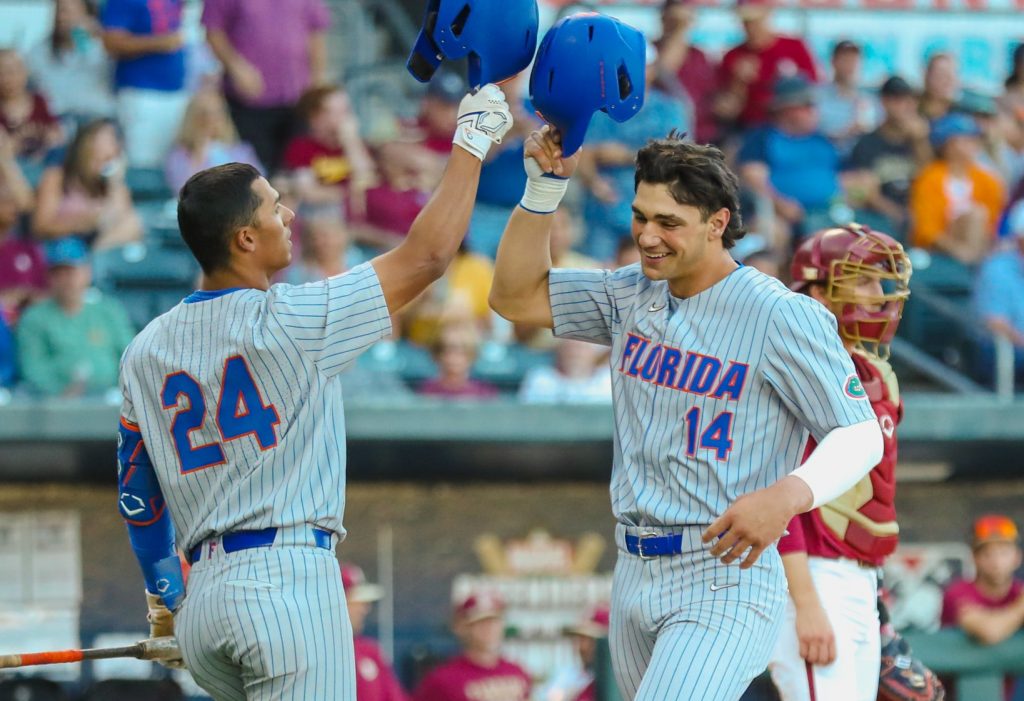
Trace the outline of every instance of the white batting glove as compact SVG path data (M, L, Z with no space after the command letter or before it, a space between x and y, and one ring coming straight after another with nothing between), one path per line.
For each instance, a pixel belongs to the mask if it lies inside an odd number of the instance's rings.
M146 597L148 610L147 619L150 625L150 639L174 637L174 621L172 613L165 606L161 597L146 590ZM171 669L184 669L185 665L180 655L177 659L171 658L159 658L155 660L160 664Z
M460 103L456 130L452 142L484 161L492 143L501 143L503 137L513 126L513 117L504 93L497 85L487 84L474 93L467 94Z

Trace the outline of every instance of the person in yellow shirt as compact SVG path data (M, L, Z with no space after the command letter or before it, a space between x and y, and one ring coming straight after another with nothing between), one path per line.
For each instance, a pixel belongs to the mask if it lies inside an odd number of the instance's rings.
M910 193L911 239L912 245L946 255L970 267L979 263L991 249L996 233L997 222L1006 200L1005 187L997 175L978 164L977 155L980 148L980 133L973 119L966 115L956 113L944 116L933 123L930 138L938 157L922 169L912 184Z
M463 244L446 274L423 293L403 314L403 326L408 340L424 347L431 347L437 339L442 322L455 321L468 321L473 323L479 332L486 336L491 326L491 312L488 301L493 275L493 265L488 258L471 252Z

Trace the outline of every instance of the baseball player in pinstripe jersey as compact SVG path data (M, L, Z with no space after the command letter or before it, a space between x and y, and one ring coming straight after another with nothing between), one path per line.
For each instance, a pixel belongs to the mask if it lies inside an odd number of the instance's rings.
M499 141L513 121L502 91L491 83L462 100L451 156L439 186L400 246L342 275L302 286L270 285L271 278L291 261L290 223L293 217L271 185L252 167L232 163L198 173L179 193L178 220L182 235L204 271L202 288L146 327L124 353L121 372L123 402L119 441L119 504L144 575L153 636L177 634L184 662L199 684L216 700L355 700L352 633L333 548L344 536L345 445L340 375L366 348L391 332L390 316L442 275L467 229L482 161L491 143ZM186 594L175 546L183 550L192 565Z
M813 300L790 291L775 279L736 263L727 251L743 233L737 202L737 181L717 149L670 138L651 142L638 152L632 231L642 262L615 271L551 270L547 228L580 156L562 154L560 134L545 126L526 142L527 187L520 204L510 218L498 252L491 301L495 311L512 321L552 328L556 334L611 346L615 426L611 495L619 553L613 584L610 642L617 683L625 699L735 701L765 667L779 631L787 588L776 545L790 519L841 494L876 464L881 452L881 433L851 361L838 338L835 318ZM819 441L815 452L795 471L809 431Z

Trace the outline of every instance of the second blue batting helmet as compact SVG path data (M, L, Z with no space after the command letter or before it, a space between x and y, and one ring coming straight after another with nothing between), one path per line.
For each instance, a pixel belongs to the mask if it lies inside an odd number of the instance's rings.
M423 25L407 63L408 70L419 81L428 82L443 60L468 59L468 76L471 88L477 88L487 83L498 83L514 76L525 69L533 58L536 47L539 21L537 0L429 0Z
M647 43L642 32L612 17L586 12L568 16L552 26L545 36L538 51L530 79L531 100L537 111L561 132L563 153L570 155L576 152L582 144L593 113L601 109L617 122L624 122L640 110L644 99Z

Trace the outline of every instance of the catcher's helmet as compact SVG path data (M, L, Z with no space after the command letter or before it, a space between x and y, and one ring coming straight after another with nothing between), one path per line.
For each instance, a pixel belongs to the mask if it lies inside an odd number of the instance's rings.
M468 57L468 77L471 88L477 88L487 83L499 83L512 77L525 69L533 58L537 42L539 14L536 0L429 0L422 28L407 62L408 71L419 81L428 83L443 59L455 60Z
M600 109L619 122L624 122L638 112L643 104L645 88L646 40L640 31L615 19L595 13L584 12L568 16L552 26L545 36L538 51L530 79L531 100L537 111L560 131L562 139L562 152L568 156L576 152L582 144L593 113Z
M837 308L838 326L842 336L867 351L880 356L886 355L888 346L895 334L909 290L911 264L900 243L887 235L857 224L819 231L802 243L795 252L791 266L792 290L803 291L812 283L823 284L826 298ZM857 289L867 279L880 282L880 290L875 293L866 293Z

